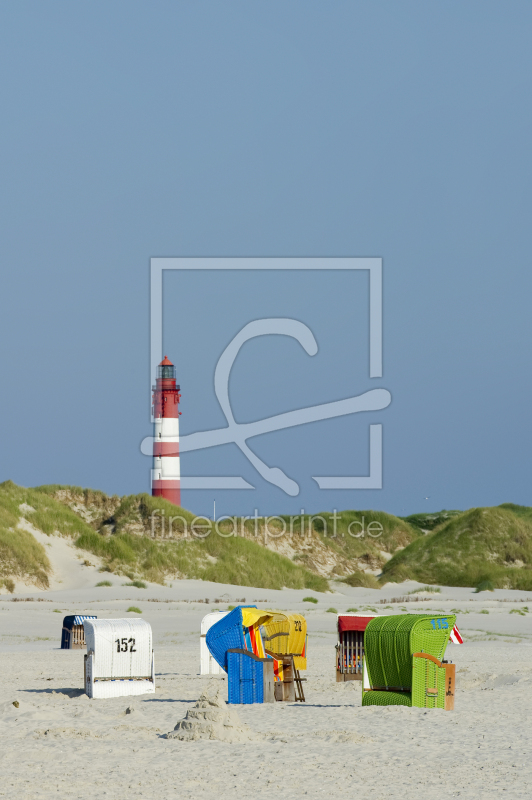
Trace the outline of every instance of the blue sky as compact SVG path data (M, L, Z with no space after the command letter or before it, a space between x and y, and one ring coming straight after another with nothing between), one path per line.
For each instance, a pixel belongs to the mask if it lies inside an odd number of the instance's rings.
M1 104L0 167L2 291L0 295L2 434L0 477L25 485L65 482L122 494L149 490L149 460L140 453L139 443L149 432L149 258L155 256L379 256L384 262L384 369L382 381L367 380L367 279L363 276L171 275L165 282L165 347L177 367L182 390L182 434L224 424L211 384L215 360L244 323L258 317L292 316L312 327L320 348L309 358L296 343L275 336L245 346L235 366L230 392L237 419L243 421L356 394L379 384L393 394L388 410L262 436L251 445L271 466L280 466L300 483L302 493L294 499L260 479L234 444L182 456L182 473L242 475L257 488L247 492L186 492L183 505L210 514L214 494L219 513L297 513L299 509L378 508L398 513L513 502L531 504L530 268L532 73L529 41L532 7L526 2L275 2L173 2L16 3L0 9ZM384 424L383 490L320 492L310 475L365 473L368 465L367 425L372 421Z

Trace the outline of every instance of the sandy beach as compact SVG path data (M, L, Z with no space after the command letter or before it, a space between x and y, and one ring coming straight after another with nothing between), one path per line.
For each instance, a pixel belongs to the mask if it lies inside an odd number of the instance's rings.
M412 595L407 603L400 599L417 584L389 585L380 591L335 585L335 593L320 595L318 605L302 602L308 591L274 591L177 580L171 588L150 584L146 590L123 586L124 580L111 575L112 587L32 591L0 596L0 694L1 736L0 798L70 798L251 797L324 797L328 795L373 798L521 798L531 797L532 626L528 612L509 613L532 603L526 593L502 591L475 594L469 589L444 589L438 595ZM221 741L186 742L164 738L207 688L226 687L224 678L199 676L199 625L206 612L241 601L306 613L309 635L306 703L234 707L244 727L249 726L249 740L233 744ZM447 656L458 665L455 712L401 708L362 708L360 683L335 683L334 662L336 615L326 609L373 608L382 613L459 609L457 621L466 643L448 646ZM59 650L62 617L68 613L92 613L101 618L128 616L128 606L137 605L153 628L156 671L156 694L137 697L90 701L83 692L83 652Z

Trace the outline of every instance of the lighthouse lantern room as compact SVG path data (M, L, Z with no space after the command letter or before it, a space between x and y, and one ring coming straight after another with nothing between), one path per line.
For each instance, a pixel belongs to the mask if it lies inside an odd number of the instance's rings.
M156 384L153 388L154 443L153 448L152 495L163 497L176 505L180 505L180 468L179 445L179 413L180 386L176 384L175 367L166 355L157 368Z

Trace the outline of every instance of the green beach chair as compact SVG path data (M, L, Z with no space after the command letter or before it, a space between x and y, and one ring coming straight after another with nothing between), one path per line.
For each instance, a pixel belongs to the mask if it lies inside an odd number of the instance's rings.
M390 616L376 617L369 622L364 633L365 667L366 673L362 701L362 705L402 705L410 707L439 708L450 710L454 707L454 679L455 665L442 662L449 637L457 618L453 615L434 615L405 614Z

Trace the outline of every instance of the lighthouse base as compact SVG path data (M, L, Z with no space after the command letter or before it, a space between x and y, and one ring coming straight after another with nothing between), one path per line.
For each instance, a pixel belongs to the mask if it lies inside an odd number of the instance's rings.
M161 497L173 504L180 507L180 481L169 481L157 480L152 483L152 496L157 497Z

